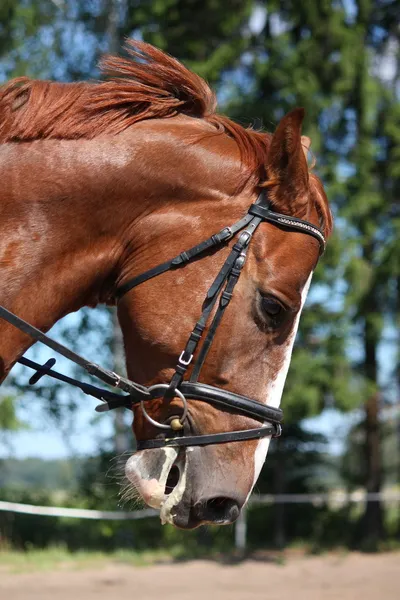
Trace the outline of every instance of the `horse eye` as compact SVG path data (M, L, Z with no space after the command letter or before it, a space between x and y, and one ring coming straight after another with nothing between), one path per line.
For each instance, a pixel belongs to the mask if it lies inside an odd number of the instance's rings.
M283 310L283 308L281 304L273 298L271 297L262 297L261 302L262 308L265 313L270 316L275 318L280 315Z

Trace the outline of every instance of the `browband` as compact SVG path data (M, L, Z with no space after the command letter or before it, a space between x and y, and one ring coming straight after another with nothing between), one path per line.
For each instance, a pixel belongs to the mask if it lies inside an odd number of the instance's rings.
M254 216L256 216L263 220L290 230L302 232L312 236L319 242L320 248L320 256L324 253L326 245L325 237L320 229L308 221L274 212L270 208L270 204L267 202L265 192L262 192L259 197L256 203L253 203L244 217L230 227L226 227L206 240L191 248L181 253L175 257L142 273L126 282L118 287L115 294L118 299L122 298L129 291L142 283L155 277L169 270L182 266L198 256L213 248L220 246L232 238L237 232L241 230L249 224Z
M248 213L259 216L266 221L276 225L280 225L284 228L301 231L302 233L306 233L314 237L320 243L320 256L325 250L326 242L322 231L311 223L305 220L290 216L283 215L270 210L269 206L265 206L256 203L251 205Z

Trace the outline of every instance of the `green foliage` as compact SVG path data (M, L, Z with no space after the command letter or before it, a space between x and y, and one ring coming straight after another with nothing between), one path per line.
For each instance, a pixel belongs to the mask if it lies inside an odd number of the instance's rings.
M347 489L351 490L362 487L368 475L364 458L365 446L365 426L361 419L351 430L346 441L346 448L340 462L340 467L341 477L345 484ZM381 426L380 431L380 435L382 447L382 461L383 483L387 486L393 486L399 481L400 469L399 434L398 430L400 417L399 411L386 407L384 421Z
M24 425L18 418L16 413L15 400L14 396L4 396L0 398L0 436L2 432L9 432L16 431L22 428Z
M198 0L159 0L150 5L144 2L140 11L130 9L130 3L128 3L128 20L121 29L121 33L129 33L133 30L139 28L144 40L154 44L184 61L202 76L215 83L219 83L223 71L230 69L237 63L246 47L246 35L243 34L253 7L252 0L206 0L202 2Z
M72 460L45 460L38 458L29 458L23 459L7 458L0 461L0 489L5 488L12 489L20 492L25 489L49 491L61 491L72 492L76 489L78 480L82 473L86 460L76 458Z

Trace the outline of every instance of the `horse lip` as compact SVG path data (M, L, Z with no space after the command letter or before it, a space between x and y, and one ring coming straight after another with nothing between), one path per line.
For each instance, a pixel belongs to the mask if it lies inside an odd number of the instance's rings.
M179 470L179 480L172 490L168 495L164 494L164 499L160 507L160 517L162 524L170 523L175 524L174 520L176 516L176 507L181 504L186 492L187 476L187 470L188 464L186 458L186 453L183 451L178 454L169 471L170 472L173 466L177 466Z

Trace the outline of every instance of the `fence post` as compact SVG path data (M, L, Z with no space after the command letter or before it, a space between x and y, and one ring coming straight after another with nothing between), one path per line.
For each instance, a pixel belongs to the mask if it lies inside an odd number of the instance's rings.
M246 550L247 540L247 505L242 510L240 515L237 520L235 524L235 548L241 552L243 552Z

